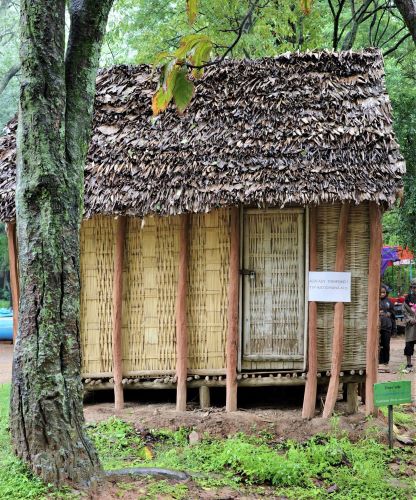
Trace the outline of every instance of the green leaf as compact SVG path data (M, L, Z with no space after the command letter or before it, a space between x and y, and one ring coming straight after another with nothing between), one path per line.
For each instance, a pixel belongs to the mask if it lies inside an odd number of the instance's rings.
M186 9L187 13L188 21L190 25L193 25L196 19L198 10L198 0L187 0L186 3Z
M166 110L167 107L173 96L173 92L170 90L165 91L161 86L152 98L152 107L153 115L156 116L160 113Z
M313 0L300 0L300 7L302 11L305 15L309 15L311 11L312 3Z
M153 66L159 66L164 65L171 61L174 57L173 54L167 51L163 51L158 53L155 57L153 61Z
M173 95L175 102L177 108L179 113L183 113L188 106L191 101L194 94L194 87L193 83L188 80L187 76L187 72L186 68L182 68L178 73L176 79L175 86L173 91Z
M179 48L173 54L179 59L184 59L198 44L203 43L212 43L210 39L207 35L197 34L191 34L181 38Z
M210 39L208 39L199 42L197 46L194 49L193 53L190 58L191 64L195 66L201 66L207 63L210 59L212 49L213 45ZM192 70L192 75L196 78L202 77L203 73L203 68L196 68Z

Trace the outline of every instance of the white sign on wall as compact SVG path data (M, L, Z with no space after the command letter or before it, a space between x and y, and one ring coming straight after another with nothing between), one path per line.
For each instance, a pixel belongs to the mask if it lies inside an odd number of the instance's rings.
M324 302L351 302L351 272L309 272L309 301Z

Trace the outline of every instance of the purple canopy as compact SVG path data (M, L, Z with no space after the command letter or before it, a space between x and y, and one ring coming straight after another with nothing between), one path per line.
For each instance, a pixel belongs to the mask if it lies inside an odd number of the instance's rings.
M382 248L381 265L381 275L384 275L384 273L388 266L389 262L392 262L400 260L397 247L393 247L385 246Z

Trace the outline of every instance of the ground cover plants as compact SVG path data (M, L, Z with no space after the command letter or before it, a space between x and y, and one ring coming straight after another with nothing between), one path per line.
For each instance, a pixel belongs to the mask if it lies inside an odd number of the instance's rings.
M149 429L112 417L101 422L88 424L88 434L95 444L105 470L145 466L168 468L188 472L192 478L184 483L164 479L144 478L134 482L114 481L106 492L105 498L177 499L196 498L218 498L219 492L226 491L229 498L239 498L242 494L254 498L275 498L304 499L323 498L346 499L409 499L414 495L416 461L412 447L397 448L392 451L377 441L376 432L370 431L354 444L337 427L337 418L333 419L333 430L328 434L317 435L304 442L282 441L269 432L253 430L252 436L237 432L224 439L200 434L191 445L189 438L192 429L182 428L177 430ZM75 492L57 491L34 478L12 454L7 433L9 385L2 385L0 389L0 499L77 498ZM398 411L399 419L407 425L415 425L415 414ZM94 498L104 498L99 491Z

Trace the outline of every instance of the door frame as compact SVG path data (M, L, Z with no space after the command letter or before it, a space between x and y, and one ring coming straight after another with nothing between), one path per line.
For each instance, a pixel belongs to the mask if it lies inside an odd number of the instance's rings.
M304 208L304 296L304 331L303 360L302 371L304 372L307 366L308 346L308 318L309 314L308 299L309 267L309 207L290 206L283 208L272 207L268 208L259 208L246 206L240 206L240 246L239 251L240 263L239 268L243 270L244 256L244 214L246 210L258 210L259 213L264 212L269 212L272 210L279 211L287 209L300 208ZM242 372L243 342L243 325L244 321L243 298L243 277L240 272L239 277L239 316L238 349L237 368L238 372ZM274 368L269 371L277 371ZM299 371L295 369L288 371Z

